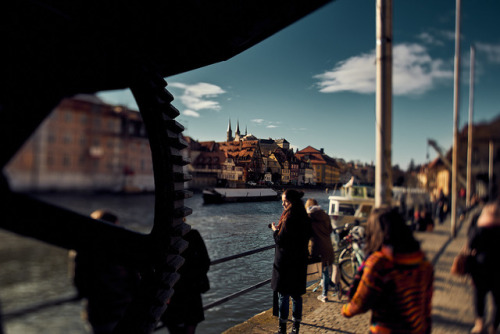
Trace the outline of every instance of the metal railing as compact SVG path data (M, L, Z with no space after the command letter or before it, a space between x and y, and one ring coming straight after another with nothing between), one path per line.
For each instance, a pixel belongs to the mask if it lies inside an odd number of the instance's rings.
M49 301L33 305L3 314L2 319L6 321L32 313L41 311L48 308L76 302L80 300L77 296L71 296L69 297L63 297ZM257 289L270 283L271 279L268 279L261 282L239 291L219 299L204 306L203 309L207 310L227 302L247 293ZM274 245L267 246L248 251L222 258L211 261L211 266L227 262L272 249L276 246ZM157 330L163 328L161 325Z
M266 285L266 284L270 283L271 279L268 279L261 282L232 294L224 297L218 300L203 306L204 310L206 310L215 307L240 296ZM270 245L253 250L222 258L211 262L211 266L244 257L261 252L272 249L274 249L275 245Z

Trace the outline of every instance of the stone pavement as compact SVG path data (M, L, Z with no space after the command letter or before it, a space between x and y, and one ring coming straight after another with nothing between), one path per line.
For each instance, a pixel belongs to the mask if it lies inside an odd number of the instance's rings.
M470 279L460 278L450 275L450 268L455 256L466 242L466 235L470 220L478 209L471 211L464 220L457 223L457 231L455 239L451 237L450 217L442 224L437 224L433 232L415 232L417 237L421 242L422 249L426 252L428 259L432 261L435 270L434 291L432 306L433 333L469 333L474 324L473 297L473 291ZM344 298L338 302L336 297L330 296L327 303L320 302L317 297L320 293L321 288L314 292L309 288L304 298L303 321L301 327L301 333L305 334L312 333L367 333L370 316L370 312L362 315L347 319L340 315L341 306L348 301ZM224 334L239 334L244 333L267 334L277 332L278 319L272 316L272 310L267 310L236 326L224 332ZM288 331L292 330L290 322Z

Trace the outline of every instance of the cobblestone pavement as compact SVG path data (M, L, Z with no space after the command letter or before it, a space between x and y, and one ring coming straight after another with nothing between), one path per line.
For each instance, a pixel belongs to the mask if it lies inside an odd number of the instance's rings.
M450 268L455 256L466 242L466 234L471 218L476 211L473 210L466 218L457 223L457 232L455 238L451 238L451 225L449 217L443 224L437 224L433 232L415 232L417 237L421 242L422 249L426 252L428 259L434 263L435 276L432 315L433 325L432 333L469 333L474 321L472 284L470 280L457 277L450 275ZM303 321L301 327L301 333L367 333L370 317L370 313L348 319L340 315L341 306L347 301L345 297L339 302L336 297L329 296L329 302L323 303L316 299L321 289L315 293L310 288L304 297ZM225 334L248 333L263 334L276 333L278 325L278 319L272 316L272 310L268 310L224 332ZM290 322L288 332L292 328Z

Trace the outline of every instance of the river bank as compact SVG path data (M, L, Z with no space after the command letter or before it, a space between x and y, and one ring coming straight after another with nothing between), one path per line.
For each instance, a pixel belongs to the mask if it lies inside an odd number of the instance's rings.
M67 251L41 242L0 230L0 296L3 312L7 314L28 306L62 297L70 297L75 293L68 271L68 258ZM235 203L219 205L204 205L201 194L195 193L193 198L187 199L185 205L193 209L193 214L187 217L187 221L193 228L198 229L203 237L212 260L267 246L273 243L268 224L279 219L282 210L280 201L253 203ZM105 208L119 213L122 225L136 231L147 233L151 230L153 221L154 196L150 194L121 195L105 194L36 194L47 201L70 209L83 214L88 214L97 209ZM208 273L212 288L203 296L204 304L210 303L242 289L270 278L272 265L273 253L271 249L245 258L213 266ZM51 333L56 334L84 334L86 330L80 317L81 309L80 302L75 302L53 307L11 319L5 319L4 326L7 334ZM217 334L271 307L272 295L270 287L265 286L248 294L209 310L205 314L206 320L199 325L199 333ZM329 196L323 191L306 191L306 197L316 197L326 210ZM166 334L166 329L157 332Z

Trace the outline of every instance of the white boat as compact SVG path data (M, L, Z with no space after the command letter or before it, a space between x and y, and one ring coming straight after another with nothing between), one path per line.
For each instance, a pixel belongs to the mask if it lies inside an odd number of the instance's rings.
M340 227L358 220L361 224L364 223L371 212L375 204L375 191L374 187L357 185L352 185L352 182L347 183L349 184L344 185L331 196L329 196L329 212L328 212L334 227Z

